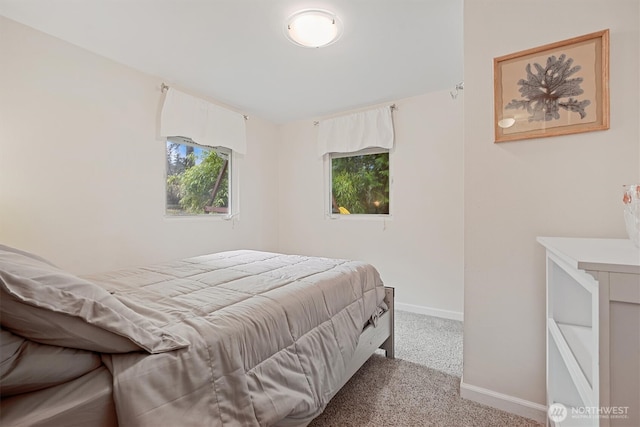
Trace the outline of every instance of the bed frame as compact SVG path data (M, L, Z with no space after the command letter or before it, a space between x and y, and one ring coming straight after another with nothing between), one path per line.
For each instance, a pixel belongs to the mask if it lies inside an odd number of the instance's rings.
M394 306L395 288L385 286L385 294L384 301L388 308L379 318L375 326L372 324L367 325L360 336L352 359L345 370L345 375L338 389L332 394L331 399L342 389L351 378L378 349L384 350L386 357L391 359L395 358L394 351ZM314 419L310 419L302 425L306 426Z
M376 326L370 324L365 328L360 336L354 355L346 370L346 374L340 387L340 390L349 380L371 356L377 349L383 349L387 358L394 359L394 300L395 288L391 287L385 287L385 296L384 301L389 309L379 317Z

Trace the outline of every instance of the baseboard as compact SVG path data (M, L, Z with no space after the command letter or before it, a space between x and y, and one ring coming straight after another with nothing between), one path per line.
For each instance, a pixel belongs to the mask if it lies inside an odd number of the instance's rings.
M463 321L463 313L453 311L437 309L429 307L422 306L411 304L401 303L396 300L394 305L396 310L400 310L414 313L455 320Z
M490 390L480 387L464 383L464 377L462 377L460 384L460 393L461 397L478 403L534 420L543 424L546 422L547 410L546 406Z

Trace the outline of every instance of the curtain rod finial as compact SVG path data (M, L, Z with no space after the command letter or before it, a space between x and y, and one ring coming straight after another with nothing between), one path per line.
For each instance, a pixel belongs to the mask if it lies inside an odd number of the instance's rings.
M451 91L450 92L452 99L456 99L459 93L459 91L464 90L464 82L459 82L461 83L456 84L454 88L455 92Z

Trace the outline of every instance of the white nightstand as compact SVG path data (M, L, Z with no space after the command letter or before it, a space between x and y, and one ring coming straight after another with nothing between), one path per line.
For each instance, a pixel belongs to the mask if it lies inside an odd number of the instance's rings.
M599 239L539 237L537 241L546 248L547 280L547 406L559 403L567 408L564 421L561 406L554 406L555 412L549 416L549 425L574 426L640 426L640 250L627 239Z

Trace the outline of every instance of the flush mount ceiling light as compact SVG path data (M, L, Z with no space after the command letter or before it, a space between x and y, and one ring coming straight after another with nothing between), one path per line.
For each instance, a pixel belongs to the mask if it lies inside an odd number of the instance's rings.
M315 48L326 46L331 44L338 40L342 34L342 23L336 15L328 11L319 9L310 9L297 12L290 16L286 22L285 31L286 36L294 43L300 46Z

